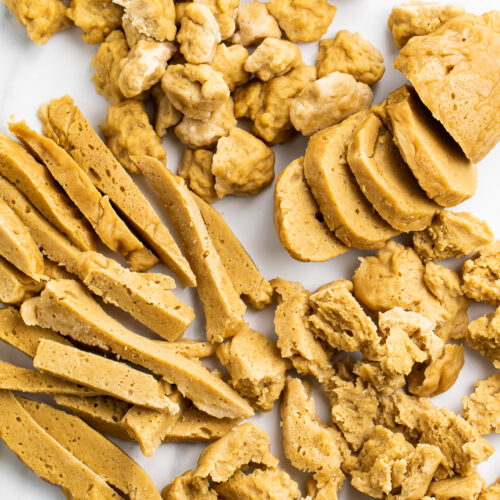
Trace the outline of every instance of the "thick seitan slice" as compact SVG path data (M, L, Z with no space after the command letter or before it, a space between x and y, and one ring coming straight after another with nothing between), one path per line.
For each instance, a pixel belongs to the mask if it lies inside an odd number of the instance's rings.
M387 111L390 121L394 140L403 158L423 189L430 198L440 205L446 207L454 206L473 196L477 187L477 168L471 161L467 159L462 150L419 99L413 88L404 86L404 95L396 102L387 104Z
M191 193L197 204L207 228L208 232L224 266L236 290L246 303L257 309L263 309L272 302L272 287L262 274L223 218L214 208L195 194Z
M28 276L13 266L7 261L4 258L0 257L0 302L7 304L18 304L38 293L43 287L43 282L38 282ZM46 274L45 269L43 274Z
M43 162L56 180L90 223L104 244L114 251L118 252L127 259L134 270L139 271L144 271L151 268L158 262L156 258L139 240L129 229L123 221L117 214L111 204L108 196L102 196L83 169L71 158L68 153L53 141L38 134L27 126L25 122L9 123L9 129L30 151L35 157Z
M254 415L250 405L222 380L208 371L201 363L167 349L163 349L159 343L136 334L127 329L103 310L92 298L83 286L72 280L51 280L40 296L29 299L22 306L21 313L25 322L51 328L80 342L112 351L123 359L142 366L163 377L169 382L176 385L182 394L193 401L198 408L216 417L247 418Z
M433 217L439 210L438 205L427 197L418 184L415 178L401 156L393 141L390 131L386 128L375 114L371 113L360 122L353 135L353 139L348 151L348 163L363 193L380 215L384 219L394 228L401 231L415 231L425 229L431 222Z
M61 231L65 233L72 242L82 250L94 250L97 245L97 239L87 222L65 194L61 191L45 166L39 163L24 149L6 136L0 133L0 174L6 178L22 191L25 195L46 218Z
M151 185L158 193L181 239L183 247L192 268L195 272L199 296L203 302L206 320L207 337L212 342L222 342L224 338L230 337L240 330L244 323L243 316L246 308L234 287L209 234L199 208L194 200L183 179L174 175L156 159L151 157L133 157L134 160Z
M361 111L349 117L339 124L332 126L313 135L309 141L304 158L304 174L327 225L344 244L357 248L368 249L382 247L386 241L398 233L377 214L360 189L347 163L347 152L354 132L359 122L367 115L367 111Z
M322 262L342 254L349 250L329 229L324 221L317 204L306 182L304 174L304 157L295 160L280 173L275 184L274 199L274 223L275 229L282 245L290 254L295 259L306 262Z
M171 291L166 291L159 285L145 278L143 273L138 273L122 267L115 261L96 252L87 252L82 254L80 264L81 277L91 292L103 298L106 303L110 303L129 313L138 320L166 340L173 341L179 338L194 319L194 312L192 308L180 300Z
M129 497L144 500L160 500L160 494L144 470L132 459L114 444L77 417L56 409L46 404L22 398L17 398L18 402L41 427L75 457L92 470L101 478Z
M95 499L104 500L117 500L121 498L106 482L62 446L41 427L19 403L10 391L0 391L0 436L8 447L18 456L20 460L36 474L47 482L60 486L75 500Z
M0 198L0 256L4 258L17 268L36 281L39 281L43 274L43 257L37 245L33 239L28 229L16 214L4 200Z
M67 346L45 339L40 341L37 350L33 363L35 367L51 374L94 389L100 392L131 403L170 413L175 413L179 411L179 407L166 398L161 384L153 376L133 368L122 362L111 360L98 355L86 352L71 346Z
M39 115L43 123L43 134L51 138L66 150L87 174L98 189L109 197L158 256L179 278L185 284L191 286L196 285L196 280L186 260L168 230L130 176L105 145L69 96L56 100L51 100L49 104L42 105L39 111Z

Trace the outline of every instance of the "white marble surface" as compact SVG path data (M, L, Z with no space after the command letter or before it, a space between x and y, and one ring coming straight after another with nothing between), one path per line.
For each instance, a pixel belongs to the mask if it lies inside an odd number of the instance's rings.
M7 133L6 123L12 114L17 119L26 119L31 126L40 127L35 113L41 103L67 93L72 96L94 126L105 120L107 102L96 94L91 78L90 61L98 46L86 45L81 39L79 29L74 28L54 36L45 46L39 47L29 40L22 28L4 6L0 4L0 131ZM268 279L277 276L300 281L311 290L339 277L350 277L362 252L352 251L327 263L301 263L293 260L281 247L273 229L272 216L273 189L269 187L260 195L248 198L228 198L216 204ZM359 31L383 52L387 70L382 80L375 87L375 101L380 100L404 81L402 75L391 69L396 52L385 21L395 0L335 0L338 11L327 35L332 36L340 29ZM58 489L45 483L20 463L10 450L0 441L0 499L30 498L43 500L63 497ZM162 445L153 458L143 458L137 445L116 441L146 469L158 487L162 488L175 476L194 466L203 445L190 444ZM498 237L500 233L499 200L500 173L499 169L500 151L498 146L479 165L479 187L475 197L460 206L458 210L467 210L488 221ZM434 399L437 405L445 405L457 412L461 412L461 397L471 392L474 381L492 374L494 370L490 362L467 347L465 366L456 385L446 393ZM291 468L284 457L280 437L279 414L276 407L271 413L258 415L252 419L272 435L272 451L302 485L306 475ZM304 138L296 138L289 143L274 148L277 156L276 174L292 160L303 154L306 143ZM261 312L248 311L247 318L254 327L273 337L273 307ZM202 338L202 312L193 291L178 289L179 296L196 307L198 318L186 334L192 338ZM500 474L500 451L479 467L488 484ZM175 171L182 149L180 145L170 138L165 141L169 167ZM464 0L469 11L481 13L498 7L498 0ZM3 344L0 348L0 359L30 366L28 358ZM313 63L318 44L310 44L302 48L306 62ZM341 500L366 498L347 485L340 496ZM471 319L489 310L487 306L474 305L470 310ZM144 328L116 311L112 311L138 332ZM320 393L315 391L322 416L327 417L326 404ZM500 450L500 441L499 435L491 435L486 438ZM138 181L158 207L156 198L142 181Z

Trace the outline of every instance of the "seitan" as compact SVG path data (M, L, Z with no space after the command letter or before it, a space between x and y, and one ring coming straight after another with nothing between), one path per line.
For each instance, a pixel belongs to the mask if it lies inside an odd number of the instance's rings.
M28 276L13 266L7 261L4 258L0 257L0 302L7 304L18 304L38 293L43 287L43 282L38 282ZM46 274L46 269L44 269L44 274Z

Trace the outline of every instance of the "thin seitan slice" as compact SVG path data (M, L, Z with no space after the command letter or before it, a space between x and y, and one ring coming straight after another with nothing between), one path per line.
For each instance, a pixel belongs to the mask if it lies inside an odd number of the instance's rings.
M28 276L13 266L6 260L0 256L0 302L7 304L18 304L38 293L43 287L43 282L38 282Z
M60 486L75 500L95 499L104 500L117 500L121 498L106 482L62 446L39 425L19 403L10 391L0 391L0 436L8 447L15 453L24 464L45 481Z
M217 344L213 344L207 341L199 341L188 338L184 338L174 342L156 341L162 345L162 349L166 349L189 358L197 358L199 359L214 356L217 348Z
M118 447L77 417L56 409L46 404L23 398L16 398L21 405L40 426L74 456L97 474L101 478L131 498L146 500L161 500L160 494L147 474L140 466Z
M110 303L129 313L138 320L166 340L173 341L179 338L194 319L194 312L192 308L180 300L171 291L166 291L159 285L150 280L143 278L144 274L135 272L122 267L115 261L96 252L87 252L82 255L80 267L82 279L90 291L103 298L106 303Z
M209 234L199 208L194 200L183 179L174 175L156 159L151 157L134 157L133 160L152 186L158 193L181 239L183 247L197 280L198 292L204 307L208 340L212 342L220 342L236 333L244 324L243 315L246 309L233 285Z
M87 174L98 189L109 197L158 256L179 278L185 284L191 286L196 285L196 280L186 260L169 232L134 181L105 145L69 96L65 96L57 100L51 100L49 104L42 105L38 113L43 123L42 132L64 148Z
M175 384L182 394L193 401L198 408L216 417L247 418L254 414L250 405L222 380L210 372L201 363L167 349L163 349L159 343L133 333L103 311L101 307L95 302L82 285L72 280L51 280L40 296L25 301L21 309L21 313L25 322L51 328L80 342L112 351L123 359L142 366L163 377L170 383Z
M274 196L274 225L278 236L282 245L294 259L306 262L322 262L342 254L349 250L329 229L324 221L317 204L306 182L304 174L304 158L302 157L289 164L279 175L276 182Z
M314 134L309 141L306 151L304 162L304 174L327 225L344 244L352 247L365 249L378 248L382 247L386 241L398 233L377 214L360 189L347 163L347 153L354 131L361 120L367 115L367 111L361 111L349 117L340 123Z
M72 242L82 250L94 250L97 245L97 239L87 222L68 198L59 188L45 166L39 163L24 149L6 136L0 133L0 174L6 178L22 191L25 195L46 218L61 231L65 233Z
M154 255L148 250L130 230L117 214L111 204L108 196L102 196L83 169L72 159L67 152L53 141L40 135L28 127L25 122L9 123L9 129L28 149L35 157L43 162L56 180L90 223L105 245L124 256L129 262L132 268L137 271L144 271L154 266L158 261Z
M425 229L432 221L433 216L439 211L438 205L427 197L401 156L393 141L390 131L383 125L381 121L374 113L370 113L360 122L353 135L353 139L348 151L348 163L362 191L378 213L384 219L394 228L401 231L416 231Z
M153 376L133 368L122 362L111 360L98 355L86 352L71 346L67 346L45 339L40 341L34 360L34 367L54 375L99 391L130 403L170 413L175 413L179 411L179 407L166 398L162 386Z
M263 309L272 302L272 287L259 270L251 258L225 221L216 209L195 194L191 193L197 204L207 228L208 232L224 266L236 290L245 302L257 309Z
M33 239L28 229L16 214L4 200L0 198L0 255L21 271L38 282L43 275L43 257L37 245Z

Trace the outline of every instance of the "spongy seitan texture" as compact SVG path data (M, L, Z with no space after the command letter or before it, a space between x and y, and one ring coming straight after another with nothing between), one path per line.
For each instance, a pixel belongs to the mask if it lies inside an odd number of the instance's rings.
M337 239L325 223L316 202L304 177L304 157L294 161L281 172L276 181L274 195L274 225L282 246L289 252L292 257L298 260L308 262L319 262L328 260L346 252L349 248Z
M218 500L218 495L210 486L208 479L194 476L193 470L189 470L177 477L168 485L162 490L162 499L167 500Z
M440 500L446 500L455 498L474 499L478 498L480 494L483 490L485 486L485 482L478 472L475 471L470 474L463 476L459 476L432 482L428 490L428 494L433 498Z
M188 338L184 338L174 342L160 341L157 342L162 346L162 349L169 349L176 353L181 354L189 358L198 358L198 359L211 357L215 354L217 345L206 341L198 341Z
M108 196L152 248L163 262L176 273L181 281L192 286L196 283L191 269L171 235L133 180L108 149L93 129L70 97L66 96L39 108L39 115L43 123L42 132L65 149L88 175L97 188Z
M0 301L6 304L17 304L22 302L26 299L38 293L43 287L43 281L37 282L13 266L7 261L4 258L0 257Z
M497 110L500 104L500 32L487 24L483 17L473 14L464 14L452 18L435 31L427 35L412 38L403 48L394 63L394 67L402 72L414 86L419 96L425 105L459 144L468 158L477 163L493 148L500 138L500 121L497 115Z
M469 323L466 337L468 342L471 346L482 354L490 358L496 368L500 368L500 306L495 312L478 318Z
M70 494L72 498L78 499L93 498L117 500L121 497L98 475L76 458L44 430L17 401L10 391L0 391L0 435L5 443L19 458L26 465L45 481L60 486Z
M182 178L175 176L159 162L155 159L150 157L135 158L136 163L151 185L158 193L181 239L184 250L196 277L199 296L204 306L206 321L207 338L212 342L221 342L224 338L231 337L243 326L243 318L246 308L235 289L208 232L200 210Z
M30 299L23 304L21 313L25 322L51 328L80 342L112 351L123 359L142 366L163 377L169 382L175 384L183 395L193 401L197 407L216 417L247 418L254 414L249 404L222 380L209 372L201 363L192 360L169 349L163 349L159 343L133 333L103 311L101 307L95 302L82 285L70 280L51 280L40 296Z

